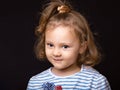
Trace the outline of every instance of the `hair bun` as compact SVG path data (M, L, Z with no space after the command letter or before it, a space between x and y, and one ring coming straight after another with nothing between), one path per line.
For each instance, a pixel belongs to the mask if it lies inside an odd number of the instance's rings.
M60 5L62 6L58 6L57 11L60 13L66 13L70 12L71 9L67 6L65 5Z

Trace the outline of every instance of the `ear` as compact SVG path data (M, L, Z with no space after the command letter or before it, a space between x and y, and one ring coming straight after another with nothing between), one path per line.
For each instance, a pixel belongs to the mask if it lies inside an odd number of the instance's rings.
M87 47L87 41L86 41L80 44L80 46L79 53L82 54L86 51Z

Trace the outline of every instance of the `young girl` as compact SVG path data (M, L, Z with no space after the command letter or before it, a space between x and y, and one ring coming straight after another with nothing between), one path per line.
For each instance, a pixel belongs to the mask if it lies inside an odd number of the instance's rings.
M58 0L54 1L50 2L47 7L43 10L40 20L39 26L37 28L36 33L38 36L38 42L37 40L35 51L36 49L36 54L39 59L47 58L48 60L53 66L46 70L36 75L31 78L28 84L27 90L111 90L111 89L107 80L105 76L104 76L94 69L91 67L97 64L98 64L101 55L100 54L97 47L96 47L92 33L89 28L88 24L84 17L79 13L73 10L70 5L69 5L65 2Z

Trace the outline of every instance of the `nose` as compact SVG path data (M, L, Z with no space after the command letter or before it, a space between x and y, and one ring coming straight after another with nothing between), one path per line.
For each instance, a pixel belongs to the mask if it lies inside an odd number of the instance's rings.
M54 48L53 53L53 55L57 57L61 56L61 52L59 48Z

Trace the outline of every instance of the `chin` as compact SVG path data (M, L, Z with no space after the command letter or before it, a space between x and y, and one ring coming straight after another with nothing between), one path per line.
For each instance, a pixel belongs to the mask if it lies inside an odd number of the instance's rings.
M59 70L64 70L66 68L62 66L54 66L54 69Z
M55 66L53 67L57 70L66 70L67 68L68 67L60 66Z

